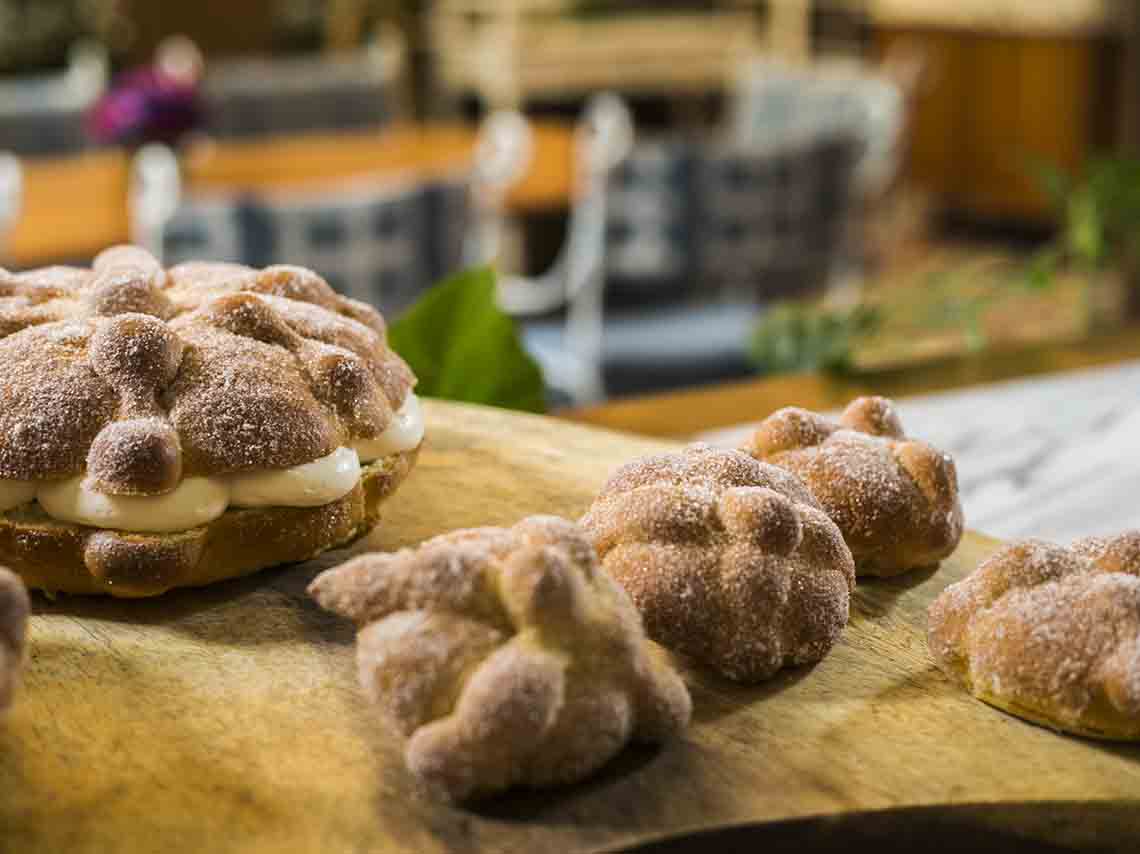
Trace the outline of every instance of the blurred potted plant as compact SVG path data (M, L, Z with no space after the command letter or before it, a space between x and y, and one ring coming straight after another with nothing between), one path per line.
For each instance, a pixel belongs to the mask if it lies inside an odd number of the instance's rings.
M1094 158L1079 176L1070 176L1053 167L1037 165L1034 170L1058 209L1061 224L1056 239L1025 259L983 257L926 274L904 289L867 295L854 307L837 308L825 302L776 304L763 315L754 334L752 353L757 370L762 374L810 370L850 372L878 362L890 349L891 338L914 360L952 352L954 338L969 353L989 348L995 326L1010 333L1001 337L1026 343L1019 329L1006 329L1010 314L1015 316L1036 298L1039 312L1047 291L1050 299L1060 300L1063 292L1071 302L1054 307L1053 315L1072 307L1074 291L1084 303L1079 335L1140 320L1140 159L1121 157ZM1071 334L1072 330L1059 331L1054 321L1049 334Z
M860 303L846 308L789 301L777 304L764 313L753 335L751 350L752 361L761 375L813 371L847 373L855 368L854 357L857 347L879 327L882 318L880 309Z
M1035 169L1041 184L1058 209L1061 225L1057 240L1034 256L1026 270L1028 284L1037 288L1051 287L1060 275L1077 275L1083 277L1090 318L1096 327L1118 324L1122 320L1134 322L1140 319L1140 159L1112 156L1093 158L1080 176L1071 176L1054 167L1037 165ZM1122 285L1126 296L1122 318L1118 306L1112 299L1113 291Z

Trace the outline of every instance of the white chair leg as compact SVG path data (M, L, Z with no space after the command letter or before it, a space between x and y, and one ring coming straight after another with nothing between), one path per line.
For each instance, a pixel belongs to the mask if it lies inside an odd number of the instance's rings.
M4 256L9 233L19 218L22 205L22 170L19 159L13 154L0 151L0 259Z
M181 180L180 169L176 154L169 147L158 144L150 144L141 148L135 156L132 166L130 196L131 233L133 242L148 250L157 260L162 261L164 228L178 208L181 192Z

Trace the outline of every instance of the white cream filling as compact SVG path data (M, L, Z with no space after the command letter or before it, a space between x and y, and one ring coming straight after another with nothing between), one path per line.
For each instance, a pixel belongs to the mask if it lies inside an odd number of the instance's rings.
M284 506L299 507L311 507L325 505L348 494L360 479L361 471L360 462L356 452L350 448L341 447L328 456L309 463L279 470L237 474L229 477L229 500L232 505L242 507Z
M171 532L187 530L207 523L221 516L227 510L229 495L225 479L202 477L184 478L174 490L166 494L146 496L111 496L88 487L84 474L66 480L44 483L38 490L36 496L45 513L58 520L99 527L141 532Z
M353 445L361 461L366 463L394 453L410 450L418 446L423 439L425 427L422 409L417 396L410 392L388 426L378 437L368 440L358 440Z
M46 514L58 520L98 527L140 532L162 533L183 531L206 524L221 516L230 507L310 507L326 505L347 495L361 479L361 463L417 447L425 434L422 411L415 395L410 393L386 430L375 439L358 441L352 448L341 447L322 459L285 469L242 473L227 476L186 478L170 493L148 496L111 496L88 487L84 474L66 480L37 482L0 479L0 513L37 499Z

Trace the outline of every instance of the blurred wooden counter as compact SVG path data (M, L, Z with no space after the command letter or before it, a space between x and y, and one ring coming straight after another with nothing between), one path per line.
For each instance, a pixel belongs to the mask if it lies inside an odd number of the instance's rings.
M188 191L250 191L325 185L354 178L414 174L438 175L468 166L477 140L477 129L463 125L403 126L377 133L322 134L239 142L198 142L185 151L183 163ZM129 241L129 155L118 149L65 158L25 159L22 214L4 246L3 262L17 268L68 260L86 260L106 246ZM515 214L566 208L573 188L573 132L571 126L540 122L534 126L535 151L530 169L507 199Z
M1058 3L912 2L877 0L871 7L875 49L880 58L896 53L921 57L925 71L913 99L905 171L914 185L933 193L953 211L976 217L1041 223L1051 220L1056 212L1034 176L1033 167L1041 163L1077 173L1092 153L1112 143L1123 99L1118 95L1120 43L1106 3L1095 0L1064 0Z
M89 258L106 246L127 241L129 237L128 189L129 185L129 159L121 151L108 151L63 158L23 159L23 191L19 216L12 231L5 237L0 235L0 266L29 267L65 260Z

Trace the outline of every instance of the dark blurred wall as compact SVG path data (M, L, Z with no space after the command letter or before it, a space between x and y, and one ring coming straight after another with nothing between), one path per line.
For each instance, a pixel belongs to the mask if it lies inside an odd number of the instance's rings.
M1133 0L1119 0L1116 4L1123 32L1123 49L1121 53L1120 96L1119 136L1122 146L1134 153L1140 154L1140 4Z
M136 29L130 51L132 59L137 62L149 60L157 43L167 36L178 33L187 35L199 44L208 57L266 52L274 45L275 32L274 28L275 0L127 0L128 13Z

